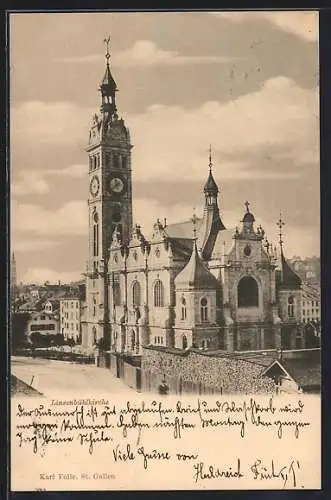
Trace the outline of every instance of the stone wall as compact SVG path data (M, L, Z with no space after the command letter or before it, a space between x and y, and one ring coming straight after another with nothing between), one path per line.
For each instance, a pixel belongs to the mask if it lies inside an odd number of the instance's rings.
M223 394L251 394L264 393L271 394L275 392L275 387L272 379L259 377L264 367L255 363L226 356L222 357L212 356L194 351L178 352L174 350L159 350L152 347L144 347L142 358L142 390L154 390L163 376L172 381L172 389L176 392L180 392L179 388L191 383L202 386Z

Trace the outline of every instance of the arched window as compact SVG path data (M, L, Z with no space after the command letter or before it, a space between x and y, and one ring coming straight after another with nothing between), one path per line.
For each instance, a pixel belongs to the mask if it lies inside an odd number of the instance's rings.
M204 322L208 321L208 302L206 298L204 297L203 297L200 302L200 311L201 321Z
M185 349L187 348L188 344L186 336L183 336L182 339L182 348Z
M288 297L288 317L294 317L294 300L292 296Z
M96 344L97 338L97 334L95 325L92 330L93 338L93 343Z
M132 302L133 306L140 306L141 304L141 291L139 282L135 281L132 286Z
M258 285L255 279L249 276L243 278L239 281L238 288L238 307L258 307L259 303L258 292Z
M184 297L182 297L181 302L181 319L184 320L186 319L187 310L186 305L186 301Z
M154 288L154 306L157 307L164 307L164 290L163 283L159 280L158 279L155 283Z
M93 295L93 316L96 316L96 304L97 302L95 297Z
M115 282L114 284L113 291L113 304L116 306L120 306L121 304L121 293L120 284L119 282Z
M95 212L93 216L93 256L96 257L98 256L99 252L99 218L97 212Z
M134 350L135 346L135 333L132 329L131 331L131 349Z

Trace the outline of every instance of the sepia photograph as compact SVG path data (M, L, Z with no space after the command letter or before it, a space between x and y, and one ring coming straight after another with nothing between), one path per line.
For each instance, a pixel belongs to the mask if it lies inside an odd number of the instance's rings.
M320 406L321 378L320 201L318 15L317 11L107 12L11 13L9 17L10 101L11 279L10 365L12 401L50 401L56 406L71 398L92 398L100 394L113 400L175 397L177 414L181 398L198 398L198 413L205 428L199 401L227 397L265 397L266 412L275 415L272 398L296 397L297 413L302 413L304 397L313 397L315 408ZM299 488L293 460L282 475L283 483ZM19 448L34 439L18 430ZM195 468L195 483L204 476L202 461ZM262 479L255 463L252 479ZM28 415L19 409L17 416L25 421ZM129 443L125 460L133 460ZM238 479L242 463L238 457L236 468ZM230 475L218 469L218 477ZM262 480L256 488L268 488ZM253 414L259 407L250 402ZM181 488L180 476L174 486Z

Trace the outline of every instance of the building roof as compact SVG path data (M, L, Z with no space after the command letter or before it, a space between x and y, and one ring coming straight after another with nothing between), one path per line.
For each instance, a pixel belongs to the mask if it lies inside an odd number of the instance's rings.
M181 222L167 225L165 229L165 234L171 238L193 239L193 225L191 220ZM197 219L196 229L198 233L203 219Z
M281 255L281 269L280 284L282 288L294 289L298 289L300 288L302 284L302 280L301 279L288 263L283 254L282 252Z
M230 252L234 244L234 240L233 236L236 231L233 229L224 229L219 231L217 235L212 254L211 259L219 259L223 256L223 252L227 256Z
M216 278L211 273L205 266L201 260L197 251L196 240L193 246L193 250L189 261L183 269L178 275L175 279L175 286L177 287L190 289L191 288L203 290L210 289L215 289L218 285Z
M292 358L278 360L274 360L261 375L268 376L277 376L282 375L286 378L290 377L294 381L297 383L300 388L304 390L315 387L321 387L321 362L320 358L312 357L314 358Z

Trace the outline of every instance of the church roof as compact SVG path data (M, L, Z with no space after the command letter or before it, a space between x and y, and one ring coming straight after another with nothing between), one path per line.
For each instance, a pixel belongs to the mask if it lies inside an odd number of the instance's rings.
M281 257L281 275L279 284L284 288L295 289L297 289L301 287L302 281L300 277L299 277L288 263L282 252Z
M180 223L169 224L165 229L166 234L171 238L190 239L192 240L193 235L192 230L192 222L193 221L189 220L188 221L178 222ZM197 231L198 232L201 225L202 219L197 219L196 227Z
M178 287L193 288L202 290L209 289L215 289L217 286L217 280L205 266L201 260L198 253L196 243L195 241L193 245L193 250L189 261L184 268L178 275L175 279L175 286Z
M235 232L235 229L224 229L219 231L217 235L213 250L212 252L211 259L220 259L223 255L223 253L227 256L230 252L234 243L233 236Z

